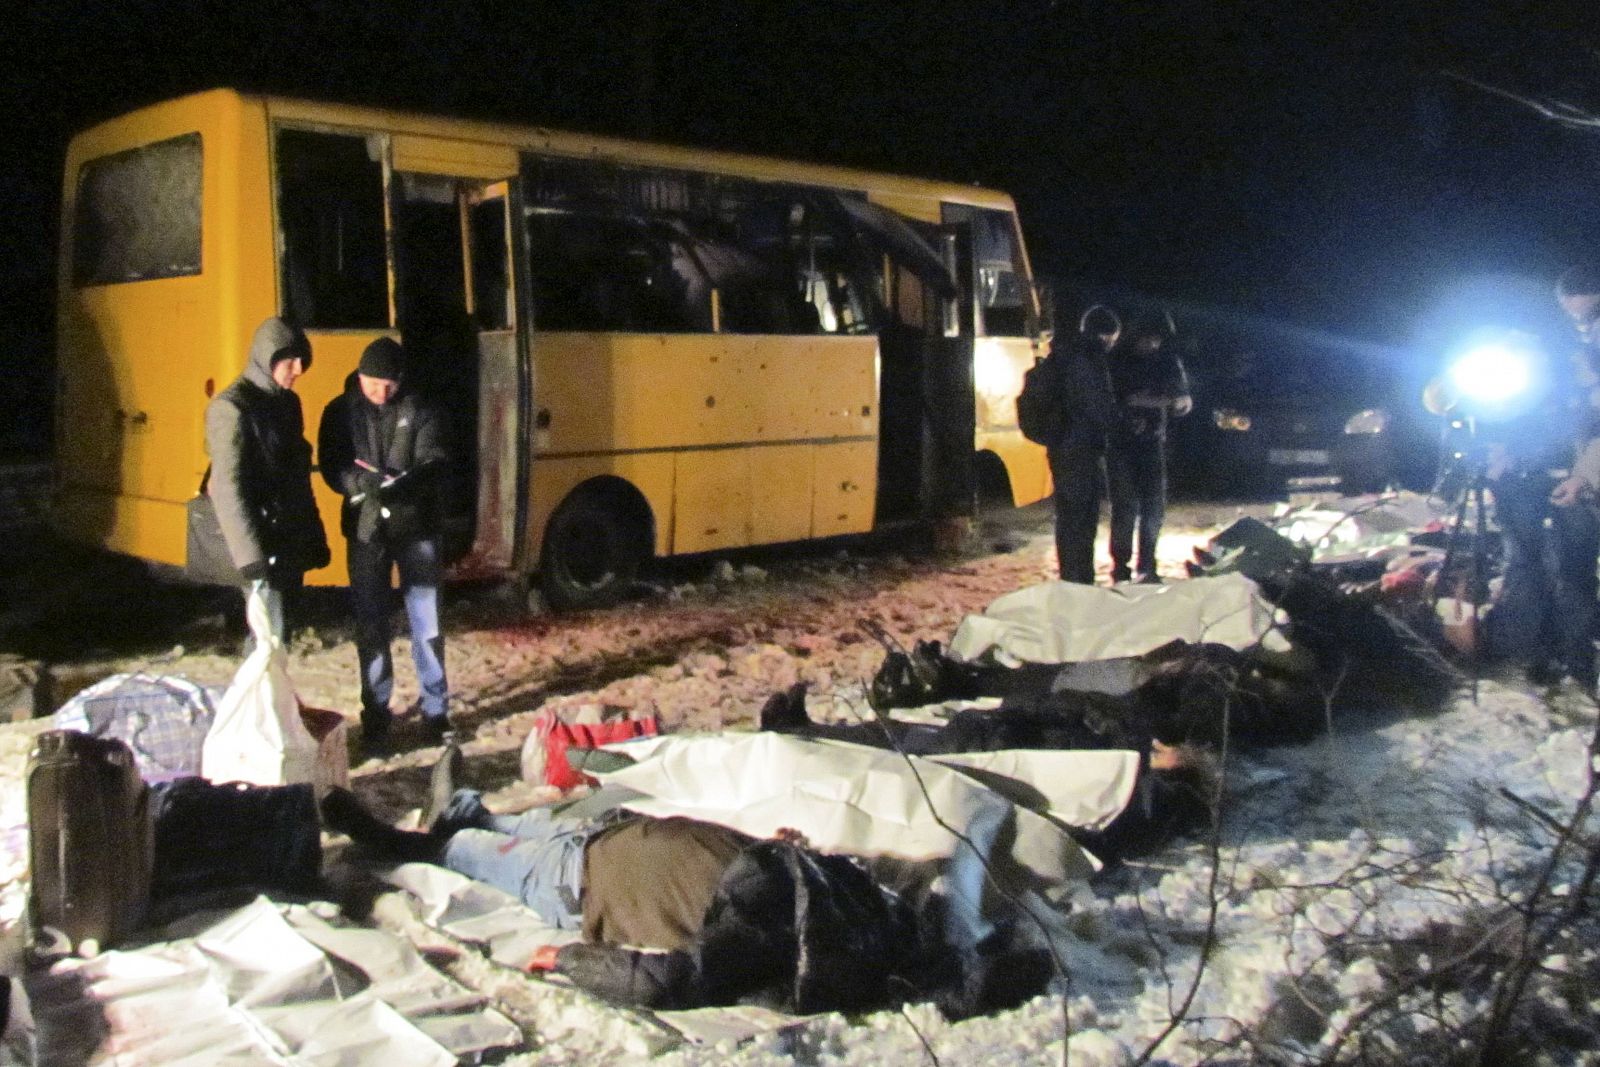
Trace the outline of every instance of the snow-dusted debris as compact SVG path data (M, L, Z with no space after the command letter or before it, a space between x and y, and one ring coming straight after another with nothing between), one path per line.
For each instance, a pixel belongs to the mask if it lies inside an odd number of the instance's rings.
M1508 794L1558 816L1584 788L1595 708L1570 695L1553 700L1516 684L1488 681L1443 713L1423 718L1348 714L1330 738L1230 761L1228 802L1215 859L1209 842L1188 840L1097 880L1093 905L1070 916L1069 985L1011 1012L951 1025L925 1006L852 1018L829 1015L741 1044L682 1045L646 1016L605 1007L574 992L496 965L420 923L399 894L381 897L374 918L412 938L456 980L488 995L528 1036L511 1065L619 1063L774 1065L798 1061L847 1065L946 1063L1017 1065L1070 1061L1076 1067L1125 1065L1165 1028L1198 974L1188 1019L1165 1039L1157 1063L1318 1059L1395 988L1396 974L1442 958L1464 938L1492 938L1520 879L1547 855L1549 838ZM854 555L726 567L607 613L527 618L496 602L456 599L447 608L448 656L472 783L488 788L491 806L507 811L552 797L517 777L517 750L541 708L593 705L659 715L668 730L747 729L768 694L802 680L810 686L809 712L818 719L849 719L864 712L863 689L884 653L857 625L870 618L905 642L949 639L960 619L1001 595L1053 576L1050 538L1037 529L1019 549L937 562ZM327 632L293 649L293 674L305 702L355 713L355 656L348 640ZM1370 1039L1414 1048L1484 1010L1481 988L1429 989L1426 1004L1397 997L1399 1009ZM19 914L20 777L28 736L9 728L0 737L0 914ZM396 817L421 803L434 748L355 765L354 787L380 811ZM1580 1020L1591 1007L1572 998L1596 968L1593 949L1564 944L1551 952L1533 992ZM200 682L226 682L237 661L222 652L190 649L165 665ZM1162 554L1175 568L1214 528L1169 535ZM1554 892L1571 892L1572 872L1560 873ZM1581 1062L1581 1057L1552 1051L1547 1063Z

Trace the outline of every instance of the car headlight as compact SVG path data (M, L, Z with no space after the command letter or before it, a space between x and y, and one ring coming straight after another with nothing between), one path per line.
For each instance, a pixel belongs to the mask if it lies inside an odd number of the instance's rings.
M1343 433L1348 434L1379 434L1386 431L1389 420L1389 414L1381 409L1365 409L1351 416L1344 425Z
M1215 409L1213 413L1213 421L1218 429L1230 432L1246 432L1251 429L1252 421L1248 415L1232 409Z

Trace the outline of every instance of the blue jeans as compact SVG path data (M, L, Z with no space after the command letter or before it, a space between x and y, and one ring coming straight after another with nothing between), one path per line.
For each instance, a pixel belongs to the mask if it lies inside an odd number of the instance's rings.
M356 622L356 640L361 676L361 695L364 717L387 718L393 686L390 618L392 610L391 569L397 566L412 639L413 656L421 692L421 710L428 718L442 718L448 711L448 685L444 663L444 647L439 622L440 543L437 538L424 538L391 545L380 539L366 545L353 539L348 542L348 562Z
M517 896L554 928L566 930L582 928L581 904L584 851L597 826L592 820L557 817L546 808L534 808L515 816L495 816L483 809L478 792L458 789L444 815L442 822L471 823L472 827L458 830L450 837L443 854L443 866Z

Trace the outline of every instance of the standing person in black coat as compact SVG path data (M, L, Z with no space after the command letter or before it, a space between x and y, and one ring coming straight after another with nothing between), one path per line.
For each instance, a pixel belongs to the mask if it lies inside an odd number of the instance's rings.
M263 593L274 636L281 640L285 637L285 613L302 586L304 572L326 566L331 555L311 490L311 448L305 439L302 407L293 385L312 363L310 344L302 331L279 317L266 319L255 332L243 373L209 402L205 414L206 443L211 462L207 486L229 554L245 585L246 596L256 587Z
M1171 343L1176 331L1168 313L1158 312L1136 320L1111 360L1111 377L1121 417L1110 438L1106 460L1110 501L1110 546L1113 582L1127 582L1136 574L1139 582L1158 583L1156 548L1163 522L1167 490L1166 467L1166 430L1169 416L1183 417L1193 408L1186 372ZM1132 570L1135 526L1137 530L1137 571Z
M398 566L420 688L420 709L431 740L441 740L448 729L448 690L438 606L442 566L440 497L447 456L438 412L403 387L404 354L399 342L381 337L367 347L343 394L326 407L319 432L320 469L326 482L344 497L340 524L348 545L348 566L355 611L361 678L363 744L371 754L386 751L392 715L393 662L390 647L390 572Z
M1047 454L1054 485L1055 529L1060 576L1063 581L1094 584L1094 541L1098 525L1103 465L1108 436L1119 418L1105 357L1116 341L1121 327L1115 312L1100 304L1084 313L1078 336L1054 343L1050 359L1059 361L1056 370L1056 387L1066 412L1065 425L1057 442L1049 447Z

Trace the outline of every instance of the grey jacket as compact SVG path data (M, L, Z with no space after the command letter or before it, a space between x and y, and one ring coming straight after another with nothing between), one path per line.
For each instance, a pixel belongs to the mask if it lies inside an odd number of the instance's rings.
M244 372L209 402L205 417L206 441L212 464L208 487L232 561L242 571L269 562L275 572L296 573L326 565L329 555L326 537L311 491L311 449L304 437L303 416L299 396L275 383L270 372L275 354L293 349L309 368L311 350L302 330L275 316L264 321L254 335Z

